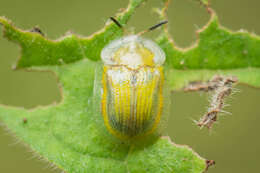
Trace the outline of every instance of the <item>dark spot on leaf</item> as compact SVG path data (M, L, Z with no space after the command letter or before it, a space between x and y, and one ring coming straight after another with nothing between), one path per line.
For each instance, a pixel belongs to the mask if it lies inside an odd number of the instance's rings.
M45 34L39 29L41 28L35 27L29 31L32 32L37 33L43 36L45 36Z
M27 118L23 118L23 123L26 124L27 124L28 120Z
M207 171L210 166L215 165L215 161L213 160L206 160L206 167L205 171Z

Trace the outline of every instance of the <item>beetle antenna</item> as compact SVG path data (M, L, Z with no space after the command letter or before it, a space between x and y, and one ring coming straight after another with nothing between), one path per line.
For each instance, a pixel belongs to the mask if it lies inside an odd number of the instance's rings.
M154 30L159 27L163 25L168 23L168 21L166 20L164 21L163 21L153 26L148 29L150 31Z
M140 35L141 35L147 32L152 31L163 25L168 23L168 22L166 19L165 21L161 21L161 22L151 27L146 30L139 33L137 34Z
M120 25L119 21L117 21L114 17L110 17L110 18L119 28L123 28L121 24Z

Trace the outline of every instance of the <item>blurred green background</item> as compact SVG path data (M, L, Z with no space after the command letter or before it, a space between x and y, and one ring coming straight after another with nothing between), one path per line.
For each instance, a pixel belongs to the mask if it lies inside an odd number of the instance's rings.
M232 115L221 116L219 122L210 133L205 129L201 130L193 124L192 119L198 119L207 110L208 98L208 94L198 93L193 93L173 92L171 96L172 103L169 120L167 123L166 133L171 136L172 140L179 144L186 144L190 146L202 156L208 159L212 159L216 161L216 165L207 172L212 173L232 173L259 172L258 166L260 151L259 125L260 119L259 112L260 90L243 85L236 86L241 91L234 95L227 103L231 105L224 110L232 112ZM10 19L20 28L29 29L36 25L40 27L49 38L56 39L64 35L66 31L70 30L78 34L87 36L94 32L102 27L107 19L118 11L118 9L124 7L128 4L128 0L76 0L72 1L56 0L47 0L43 1L33 0L0 0L0 16L4 15ZM51 73L45 72L38 72L12 71L11 67L15 63L19 56L19 47L3 38L1 33L0 38L0 103L10 105L31 108L40 105L47 105L60 100L60 95L55 77ZM0 173L48 173L61 172L61 170L53 170L48 163L42 161L26 147L13 137L2 127L0 127ZM196 40L195 30L207 23L209 16L204 8L200 7L199 3L194 0L172 0L169 10L170 31L176 43L181 47L186 47L192 45ZM212 6L218 14L222 25L233 30L238 30L242 28L254 33L260 35L260 25L259 21L260 13L260 0L212 0ZM141 31L158 22L156 14L151 11L151 8L161 4L159 0L148 0L147 5L139 8L135 15L128 24L127 28L135 28L136 31ZM155 37L160 32L157 31L147 34L147 37Z

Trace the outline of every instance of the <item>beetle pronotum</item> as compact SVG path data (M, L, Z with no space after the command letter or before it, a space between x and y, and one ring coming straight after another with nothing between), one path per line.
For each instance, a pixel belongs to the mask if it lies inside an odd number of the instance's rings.
M162 66L165 60L165 55L162 49L153 41L143 38L139 35L132 35L123 37L113 41L104 48L101 53L101 57L104 64L102 79L103 90L102 97L102 113L105 124L110 133L120 138L129 138L137 136L144 135L154 132L157 127L161 117L163 105L163 84L164 78ZM163 24L168 23L164 21L148 29L148 31L154 29ZM120 27L121 27L120 23L113 18L110 18Z

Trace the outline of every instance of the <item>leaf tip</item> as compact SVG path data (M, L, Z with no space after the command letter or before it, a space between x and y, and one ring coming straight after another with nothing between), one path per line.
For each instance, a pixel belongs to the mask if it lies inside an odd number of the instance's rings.
M6 17L2 16L0 16L0 24L3 24L7 22L8 20L7 21Z
M213 160L206 160L205 163L206 163L206 167L204 172L208 171L208 169L212 166L216 164L217 163Z
M4 16L0 16L0 24L4 26L5 27L7 27L9 25L10 26L11 25L11 21L9 20Z

